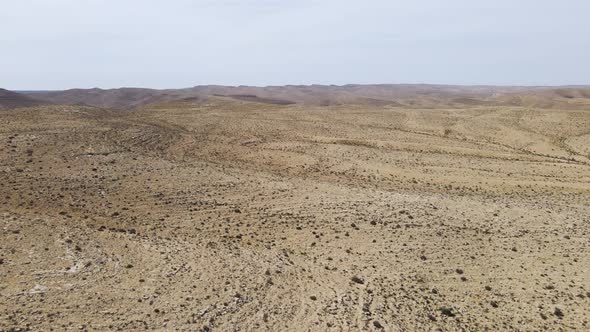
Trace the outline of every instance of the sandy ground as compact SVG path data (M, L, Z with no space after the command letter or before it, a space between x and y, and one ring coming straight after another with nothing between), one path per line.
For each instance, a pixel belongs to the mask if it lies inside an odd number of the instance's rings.
M267 105L218 98L203 104L164 104L127 113L64 105L0 111L0 331L123 331L493 331L590 330L590 111L495 107L413 110L390 107L315 107Z

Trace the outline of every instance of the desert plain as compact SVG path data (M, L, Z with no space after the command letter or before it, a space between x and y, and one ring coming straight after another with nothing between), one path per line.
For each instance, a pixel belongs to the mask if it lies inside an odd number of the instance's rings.
M590 88L481 88L425 86L321 87L264 88L207 87L189 91L104 90L22 93L5 92L0 117L0 331L590 331Z

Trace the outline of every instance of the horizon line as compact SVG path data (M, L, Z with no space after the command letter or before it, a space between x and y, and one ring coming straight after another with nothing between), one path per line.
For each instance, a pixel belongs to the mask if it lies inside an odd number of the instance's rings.
M590 88L590 84L569 84L547 85L533 85L511 84L462 84L428 83L357 83L335 84L321 84L313 83L311 84L286 84L256 85L247 85L201 84L177 88L156 88L136 86L102 87L72 87L61 89L17 89L3 88L6 90L16 92L52 92L74 90L99 90L106 91L110 90L129 89L158 90L162 91L167 90L180 90L204 87L250 88L262 88L285 87L339 87L362 86L430 86L453 87L512 88Z

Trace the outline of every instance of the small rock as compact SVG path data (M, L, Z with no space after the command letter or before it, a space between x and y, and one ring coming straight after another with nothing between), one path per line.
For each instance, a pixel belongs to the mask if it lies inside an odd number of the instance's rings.
M354 276L350 279L354 282L358 284L364 284L365 282L365 280L363 278L355 276Z
M456 315L453 309L448 307L442 307L438 310L444 315L450 317L455 317Z
M554 315L560 319L562 319L564 317L564 313L563 312L560 308L556 307L554 311Z

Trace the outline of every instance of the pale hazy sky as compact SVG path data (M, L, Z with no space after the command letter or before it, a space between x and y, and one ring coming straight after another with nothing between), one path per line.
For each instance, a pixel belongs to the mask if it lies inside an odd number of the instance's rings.
M414 83L532 85L590 84L590 0L405 0L316 0L160 0L0 0L0 87L12 89L51 89L131 86L161 88L177 88L204 84L249 85L379 83Z

